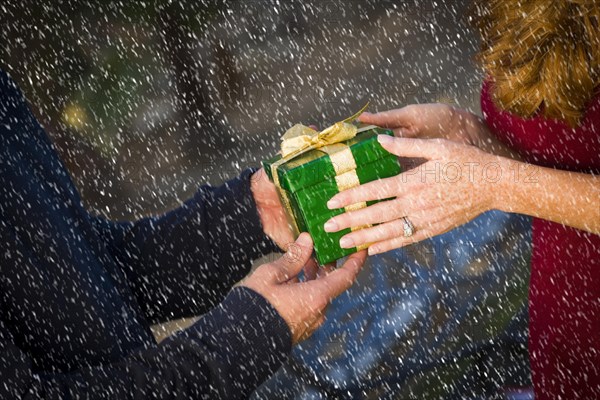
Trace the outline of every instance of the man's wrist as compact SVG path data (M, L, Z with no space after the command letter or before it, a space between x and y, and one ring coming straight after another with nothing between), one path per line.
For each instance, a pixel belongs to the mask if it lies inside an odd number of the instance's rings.
M287 358L292 346L291 332L286 322L272 305L260 294L246 287L235 287L218 306L203 316L192 326L169 337L162 342L162 346L190 341L207 350L201 353L211 360L220 367L219 380L223 385L219 389L219 398L230 398L246 397L278 369Z

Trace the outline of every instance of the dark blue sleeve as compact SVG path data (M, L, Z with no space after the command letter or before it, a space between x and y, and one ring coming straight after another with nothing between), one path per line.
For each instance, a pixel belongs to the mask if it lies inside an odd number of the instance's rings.
M250 181L253 170L248 169L236 178L219 187L203 186L188 200L178 208L159 216L141 219L133 222L115 222L93 216L92 221L111 253L126 275L142 308L150 322L154 323L172 319L199 315L220 302L231 287L248 273L254 259L277 250L277 246L264 234L250 187Z
M251 267L252 260L277 249L274 243L264 234L250 188L251 170L246 170L238 177L218 187L201 186L193 197L177 208L162 215L131 222L117 222L90 215L84 210L75 186L47 136L30 111L22 94L9 76L0 71L0 123L15 127L0 130L0 145L18 142L18 151L35 151L28 155L34 165L44 165L44 178L56 184L62 197L69 200L69 208L81 210L81 215L88 219L97 234L99 245L110 253L124 274L148 320L154 322L202 314L221 301L233 284L245 276ZM79 227L82 231L91 227L86 221L80 221ZM20 131L13 128L21 125Z
M222 304L205 315L191 327L166 339L158 345L140 350L120 362L59 374L36 374L26 353L16 346L7 326L0 319L0 398L5 399L117 399L238 399L245 398L281 365L291 348L291 336L286 323L266 300L256 292L246 288L236 288L227 297Z

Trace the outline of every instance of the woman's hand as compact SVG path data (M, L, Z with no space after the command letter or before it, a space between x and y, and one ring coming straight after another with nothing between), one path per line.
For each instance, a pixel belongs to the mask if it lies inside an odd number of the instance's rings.
M470 112L441 103L419 104L409 105L402 108L373 114L364 112L358 119L362 122L392 129L396 136L410 138L441 138L464 144L476 146L488 153L519 160L520 156L495 137L482 119Z
M466 144L476 145L478 140L476 136L478 121L476 116L466 111L455 108L446 104L433 103L431 104L421 104L409 105L402 108L373 114L365 112L359 117L359 121L390 129L399 137L416 138L442 138Z
M499 184L505 159L484 152L476 147L441 139L429 139L395 138L380 134L377 139L386 150L398 156L424 158L428 161L416 168L394 177L371 182L342 192L333 197L327 204L330 209L341 208L358 202L394 198L356 211L347 212L332 218L325 225L325 231L332 232L368 224L381 224L346 234L340 241L340 247L349 248L370 242L369 254L380 253L444 233L471 220L483 212L495 208L495 193L502 189ZM404 216L408 217L415 229L414 236L404 237Z

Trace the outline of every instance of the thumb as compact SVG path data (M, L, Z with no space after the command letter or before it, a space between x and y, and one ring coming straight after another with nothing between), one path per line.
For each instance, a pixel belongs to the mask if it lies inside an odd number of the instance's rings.
M358 120L364 123L376 125L385 128L389 128L394 129L402 127L405 127L409 125L409 114L404 107L400 109L387 111L376 113L372 113L366 112L359 116Z
M392 137L387 135L378 135L377 140L385 150L399 157L433 159L438 159L447 154L446 142L436 139L427 139L405 138Z
M350 255L341 267L331 272L318 280L309 282L317 293L326 297L327 301L330 301L338 296L350 287L354 282L358 274L361 270L365 262L367 253L365 250Z
M313 244L312 239L308 233L303 232L294 243L290 244L286 253L280 258L272 263L273 274L273 278L277 283L282 283L298 275L304 266L310 259L313 249Z

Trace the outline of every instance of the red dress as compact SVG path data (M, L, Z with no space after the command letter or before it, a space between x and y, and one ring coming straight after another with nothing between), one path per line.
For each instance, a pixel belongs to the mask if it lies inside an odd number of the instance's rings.
M529 294L530 328L529 348L536 399L600 399L600 236L541 219L533 219L533 251L531 263L531 277ZM571 129L563 122L545 119L539 116L527 120L498 109L490 99L490 83L485 83L482 90L481 105L486 123L498 138L520 153L527 162L547 167L598 175L600 171L600 95L596 95L587 108L579 128ZM596 199L599 208L600 199Z

